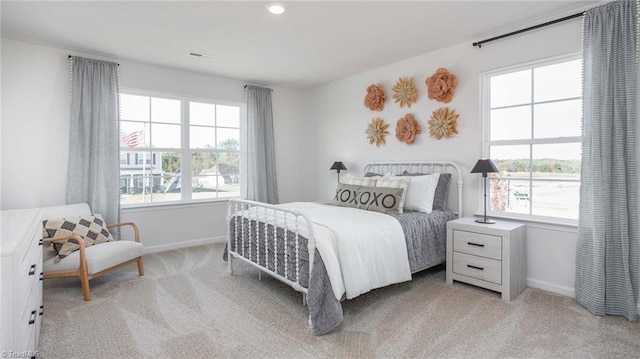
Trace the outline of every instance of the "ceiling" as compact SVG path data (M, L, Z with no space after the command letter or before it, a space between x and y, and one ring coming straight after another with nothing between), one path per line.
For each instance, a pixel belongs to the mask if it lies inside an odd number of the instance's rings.
M254 83L301 89L319 85L348 75L457 44L476 41L507 31L511 31L570 14L593 5L596 1L515 1L285 1L286 13L275 16L266 11L267 2L239 1L107 1L103 2L89 1L1 1L1 33L3 37L84 52L115 59L135 61L226 77ZM213 55L218 59L188 56L189 51Z

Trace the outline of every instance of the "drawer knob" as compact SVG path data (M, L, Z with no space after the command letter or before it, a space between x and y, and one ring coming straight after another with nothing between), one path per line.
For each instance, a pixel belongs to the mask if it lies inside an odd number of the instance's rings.
M471 242L467 242L468 245L480 247L484 247L485 245L483 244Z
M484 270L484 268L480 267L467 264L467 267L479 270Z
M30 276L35 274L36 266L36 264L32 264L34 265L31 265L28 275L30 275Z
M33 310L31 313L28 324L30 325L35 324L36 312L36 310Z

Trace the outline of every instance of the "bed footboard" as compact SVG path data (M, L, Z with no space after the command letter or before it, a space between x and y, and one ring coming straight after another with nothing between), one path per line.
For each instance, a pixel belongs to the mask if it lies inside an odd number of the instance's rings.
M307 292L308 282L311 275L316 247L315 239L311 222L305 214L295 210L283 209L273 205L241 199L233 199L229 201L227 212L227 233L228 273L233 274L233 260L238 259L264 272L285 283L303 294L303 305Z

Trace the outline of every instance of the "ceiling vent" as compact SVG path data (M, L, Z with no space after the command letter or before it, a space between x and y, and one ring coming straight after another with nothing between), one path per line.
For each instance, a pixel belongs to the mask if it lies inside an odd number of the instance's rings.
M191 51L193 52L189 52L190 57L191 56L203 58L207 58L213 60L218 60L218 57L213 55L201 53L195 52Z

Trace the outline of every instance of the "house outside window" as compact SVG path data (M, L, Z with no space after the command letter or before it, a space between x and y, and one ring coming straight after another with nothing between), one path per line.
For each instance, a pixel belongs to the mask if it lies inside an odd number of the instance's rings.
M144 93L123 90L120 95L120 170L121 204L131 206L154 203L173 203L216 200L240 196L239 182L240 153L239 144L241 103L221 103L214 101Z
M495 162L501 172L493 174L488 182L490 198L488 211L495 215L503 214L511 217L547 220L577 221L578 217L581 159L581 143L582 95L581 72L582 60L580 56L572 56L484 73L482 78L483 84L484 154Z

